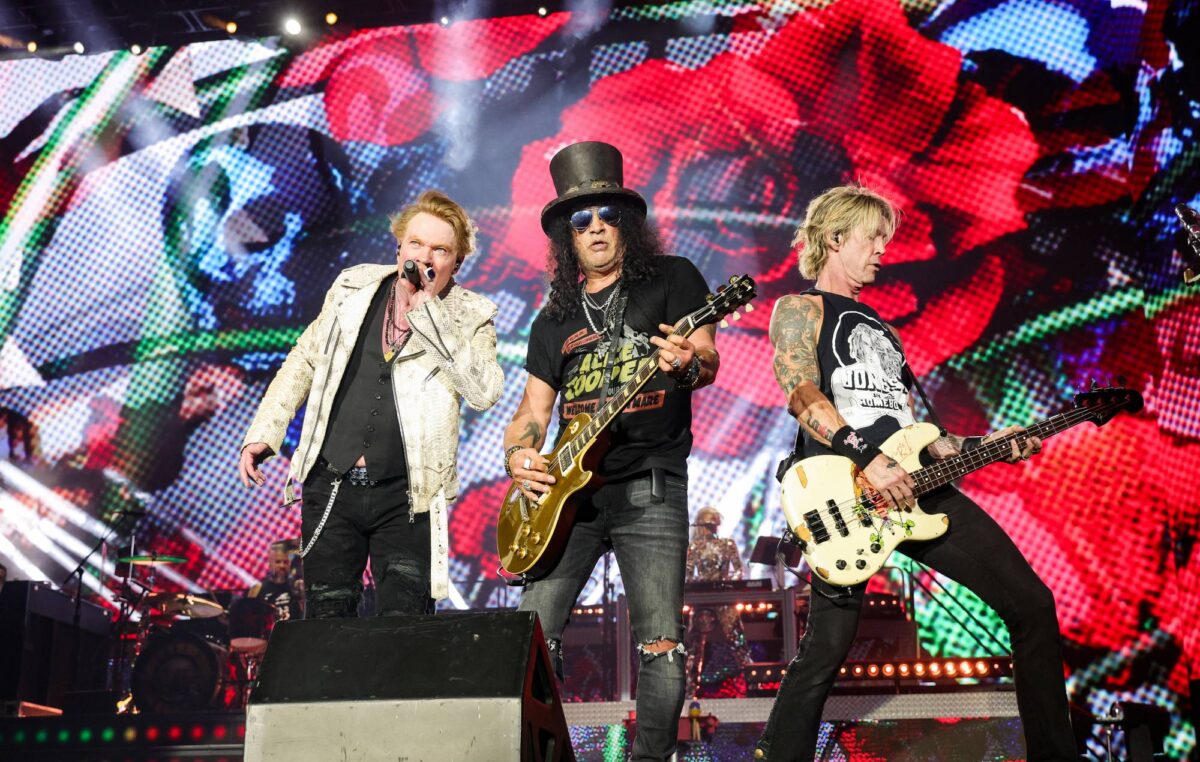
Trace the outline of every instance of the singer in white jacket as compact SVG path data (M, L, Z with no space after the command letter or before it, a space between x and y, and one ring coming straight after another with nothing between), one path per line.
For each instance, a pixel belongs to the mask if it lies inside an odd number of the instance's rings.
M376 586L378 614L423 613L448 594L447 506L458 494L456 463L461 399L477 411L489 408L500 396L504 377L496 358L495 303L454 283L453 275L474 247L473 227L464 209L440 192L428 191L391 220L397 243L397 265L362 265L344 270L330 288L319 316L302 333L267 390L242 445L238 474L247 486L263 484L260 462L277 452L297 408L308 402L300 439L284 486L284 504L294 502L294 483L302 483L302 553L305 563L307 617L354 616L361 593L361 576L369 557Z

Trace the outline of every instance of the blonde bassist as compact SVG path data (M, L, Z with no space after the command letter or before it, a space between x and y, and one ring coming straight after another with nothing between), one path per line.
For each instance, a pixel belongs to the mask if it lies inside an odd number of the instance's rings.
M771 323L775 376L803 433L800 457L841 455L859 468L859 485L878 505L946 515L934 539L901 543L899 550L970 588L1001 616L1011 635L1018 706L1030 761L1076 759L1063 678L1061 641L1053 597L1005 532L978 506L950 485L925 493L917 506L914 478L879 448L890 436L914 423L909 386L911 376L897 335L859 297L864 288L874 282L896 225L897 212L885 198L859 186L843 186L827 191L812 201L794 242L801 246L801 275L815 279L815 289L778 300ZM754 757L761 760L813 760L823 704L855 636L866 583L837 588L814 572L808 624L795 659L789 665ZM995 438L1014 434L1010 461L1024 460L1041 450L1041 440L1014 427L990 435ZM927 448L929 458L948 458L981 443L978 437L943 436ZM830 505L833 522L821 532L846 532L853 517ZM838 562L866 564L865 559Z

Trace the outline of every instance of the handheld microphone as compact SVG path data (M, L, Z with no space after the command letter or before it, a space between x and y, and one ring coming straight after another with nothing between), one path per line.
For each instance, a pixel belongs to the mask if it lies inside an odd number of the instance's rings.
M402 275L413 285L415 289L420 290L422 285L415 260L405 260L403 267L403 271Z

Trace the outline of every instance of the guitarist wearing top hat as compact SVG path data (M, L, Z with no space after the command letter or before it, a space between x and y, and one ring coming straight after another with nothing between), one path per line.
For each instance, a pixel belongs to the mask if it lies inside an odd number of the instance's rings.
M814 289L778 299L770 325L776 378L788 398L788 410L800 423L804 442L795 456L840 455L854 462L871 488L891 507L913 507L915 479L879 448L892 434L913 423L910 393L911 378L896 333L869 307L859 301L861 289L875 281L887 243L895 232L897 214L890 202L865 188L850 185L827 190L810 203L794 244L801 246L800 274L816 280ZM948 515L950 528L934 540L905 543L903 552L971 589L1003 618L1011 636L1018 705L1030 760L1076 760L1063 675L1063 653L1053 595L999 525L971 500L948 484L921 497L923 511ZM796 656L788 668L754 758L762 760L813 760L824 702L855 636L867 582L847 587L833 586L814 573L808 623ZM943 435L928 448L933 458L948 458L1025 429L1009 427L984 438ZM1041 450L1041 439L1031 435L1012 438L1010 462L1027 459Z
M523 398L504 436L506 468L530 501L550 491L555 480L541 451L556 402L563 428L579 413L593 413L659 351L658 371L608 427L608 443L597 442L590 452L600 453L592 488L575 496L575 517L559 561L543 574L527 581L519 609L537 612L561 676L561 635L577 598L601 555L614 549L630 605L633 628L641 658L637 696L637 732L633 748L634 760L667 760L673 753L686 686L682 615L684 568L688 543L687 460L691 447L691 392L713 382L719 366L712 325L699 328L687 338L670 334L673 323L704 304L708 290L700 271L687 259L664 255L656 229L646 220L647 204L639 194L623 186L622 156L615 147L595 141L567 146L551 159L550 170L558 196L543 209L540 222L549 239L550 294L531 328L526 365L528 379Z

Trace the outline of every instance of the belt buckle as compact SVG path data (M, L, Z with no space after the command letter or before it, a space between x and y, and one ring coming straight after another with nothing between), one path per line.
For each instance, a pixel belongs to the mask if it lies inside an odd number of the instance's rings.
M373 487L376 482L370 479L366 467L356 467L351 468L346 475L351 484L355 486L362 486Z

